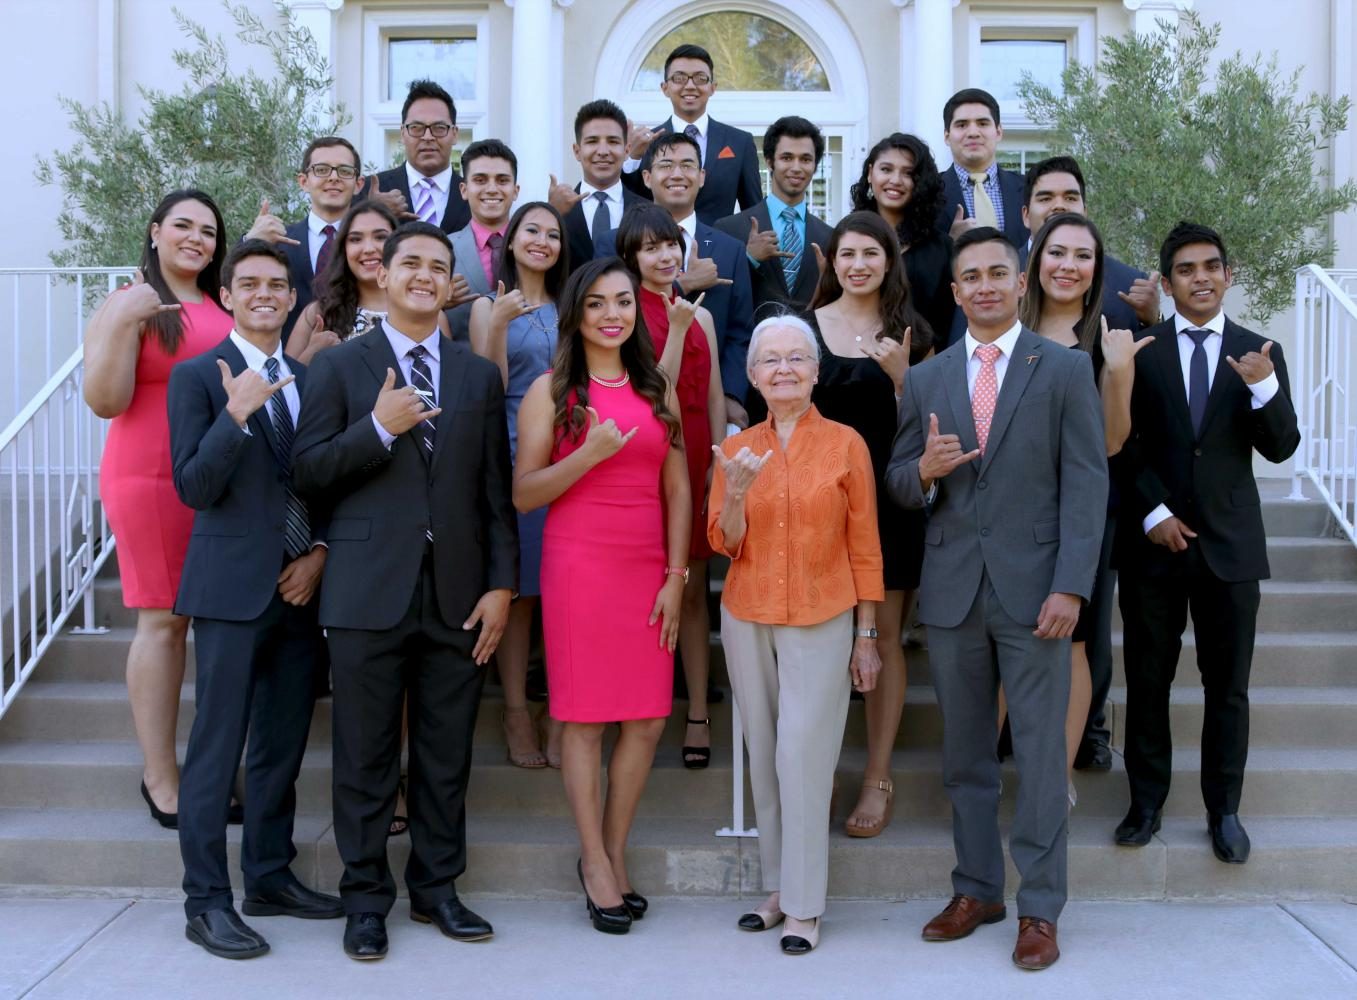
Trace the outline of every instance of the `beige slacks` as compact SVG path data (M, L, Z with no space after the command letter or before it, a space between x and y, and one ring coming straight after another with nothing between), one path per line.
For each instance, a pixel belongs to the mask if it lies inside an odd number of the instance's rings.
M797 919L811 919L824 913L828 873L828 825L833 779L843 738L851 687L848 663L851 652L853 615L851 609L815 626L775 626L742 621L722 607L721 637L735 699L744 726L759 839L763 889L781 892L780 909Z

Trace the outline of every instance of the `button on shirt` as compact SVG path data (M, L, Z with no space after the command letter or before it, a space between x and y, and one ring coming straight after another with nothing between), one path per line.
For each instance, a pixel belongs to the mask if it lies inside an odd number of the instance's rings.
M984 185L994 207L998 224L997 228L1001 231L1005 228L1005 208L999 178L997 163L992 163L986 172L987 178ZM967 217L975 218L975 196L969 172L959 164L953 163L953 169L959 181L966 210Z
M268 377L262 369L270 356L278 360L279 366L279 380L283 379L292 374L280 343L272 355L268 355L233 329L228 337L241 353L248 368L258 373L267 381ZM300 398L295 382L291 382L281 389L295 428L300 408ZM265 419L272 420L267 401L258 413ZM251 433L247 424L244 429L246 434Z
M993 346L998 347L1001 353L995 362L996 392L1001 390L1009 360L1016 346L1016 342L1021 332L1021 322L1015 322L1013 326L996 340L992 342ZM967 374L968 394L973 395L976 381L983 362L976 354L978 348L985 345L974 338L968 329L964 337L967 362Z
M435 224L440 224L446 213L451 188L453 171L450 165L442 171L429 177L437 186L431 193L435 209ZM411 198L410 210L413 211L420 198L419 192L421 188L420 182L426 177L407 162L406 166L407 180Z
M440 385L440 336L437 329L421 341L417 341L396 329L388 322L383 322L383 331L400 366L402 376L407 385L411 383L412 360L409 356L409 351L419 343L425 348L425 361L429 369L432 382L435 386ZM374 413L372 417L374 426L383 445L389 450L397 437L383 427ZM437 400L431 400L430 405L437 406Z
M619 179L614 185L607 189L598 189L583 181L580 184L579 192L583 199L580 204L585 216L586 230L593 231L594 216L598 209L599 203L593 194L600 191L607 196L608 222L608 229L615 229L619 227L623 211L623 185Z
M1190 392L1190 371L1192 355L1195 349L1195 342L1187 330L1204 329L1212 331L1203 341L1203 349L1206 356L1208 384L1214 386L1222 348L1225 317L1223 311L1205 323L1197 326L1175 312L1174 319L1181 370L1185 389ZM1280 389L1279 380L1275 371L1258 383L1247 386L1252 396L1251 405L1254 410L1264 407ZM1174 515L1166 504L1160 504L1143 519L1143 530L1147 533L1164 520Z

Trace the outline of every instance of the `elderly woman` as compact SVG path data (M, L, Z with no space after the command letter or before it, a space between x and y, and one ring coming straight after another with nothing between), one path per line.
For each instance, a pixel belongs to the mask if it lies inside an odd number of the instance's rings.
M810 401L820 359L816 337L804 320L778 316L759 323L752 333L747 363L750 382L766 402L769 418L713 448L716 459L707 530L714 550L732 559L723 593L721 636L736 703L745 727L765 889L772 891L763 905L739 919L741 929L763 931L786 920L780 947L787 954L803 954L816 947L827 892L829 800L849 703L849 683L862 692L873 689L882 666L876 646L876 604L885 598L871 456L863 439L851 428L823 419ZM844 653L851 647L848 672L843 669Z

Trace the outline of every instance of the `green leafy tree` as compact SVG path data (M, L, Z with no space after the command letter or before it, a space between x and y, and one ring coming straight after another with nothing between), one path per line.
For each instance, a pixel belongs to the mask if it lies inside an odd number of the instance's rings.
M174 51L173 60L189 77L178 94L140 87L145 109L136 124L125 122L109 104L87 105L63 98L62 103L80 140L70 149L39 159L35 176L41 184L61 186L64 203L56 221L66 246L50 255L57 266L114 266L137 262L147 219L165 192L190 186L211 193L224 214L229 241L246 231L266 197L271 211L286 218L306 205L295 180L305 146L315 136L336 133L348 120L341 107L329 107L330 71L309 31L294 22L287 7L280 2L278 26L269 25L243 5L222 2L234 21L238 43L230 46L176 9L173 16L193 47ZM273 72L265 78L252 70L238 74L228 68L239 63L242 46L262 48L269 56Z
M1319 156L1348 125L1350 99L1298 94L1298 73L1282 76L1274 53L1268 60L1237 54L1220 62L1212 75L1208 69L1220 35L1220 25L1204 26L1194 13L1175 25L1161 21L1161 36L1108 37L1097 70L1074 63L1065 71L1063 96L1025 74L1018 90L1033 121L1049 132L1051 152L1076 156L1087 178L1093 212L1111 251L1126 260L1154 267L1163 237L1181 219L1197 221L1220 230L1229 250L1235 280L1249 294L1251 315L1262 324L1291 303L1295 269L1308 263L1332 261L1331 216L1357 205L1357 183L1330 186Z

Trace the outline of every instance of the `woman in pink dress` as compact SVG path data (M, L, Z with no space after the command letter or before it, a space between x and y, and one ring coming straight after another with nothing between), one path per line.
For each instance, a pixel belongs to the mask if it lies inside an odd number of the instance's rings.
M127 680L134 723L145 761L141 792L154 818L169 829L177 827L178 774L175 733L185 662L185 641L189 620L172 613L192 526L193 512L180 502L173 486L166 401L169 373L174 364L216 346L232 329L232 318L217 305L225 240L221 213L208 195L187 189L168 194L157 207L147 228L139 272L133 284L110 295L90 319L84 344L84 399L96 415L112 420L100 467L100 496L116 541L124 604L138 610L136 631L128 655Z
M636 281L619 258L603 258L584 265L571 276L561 294L558 345L553 369L531 385L519 410L514 502L522 513L550 504L544 532L540 581L551 717L563 722L562 774L581 842L580 876L593 926L600 931L623 934L647 909L646 899L633 891L627 875L625 851L628 834L672 701L673 664L692 527L688 474L672 390L656 363L654 349L638 310ZM606 803L602 794L600 771L604 727L613 721L622 723L610 764Z

